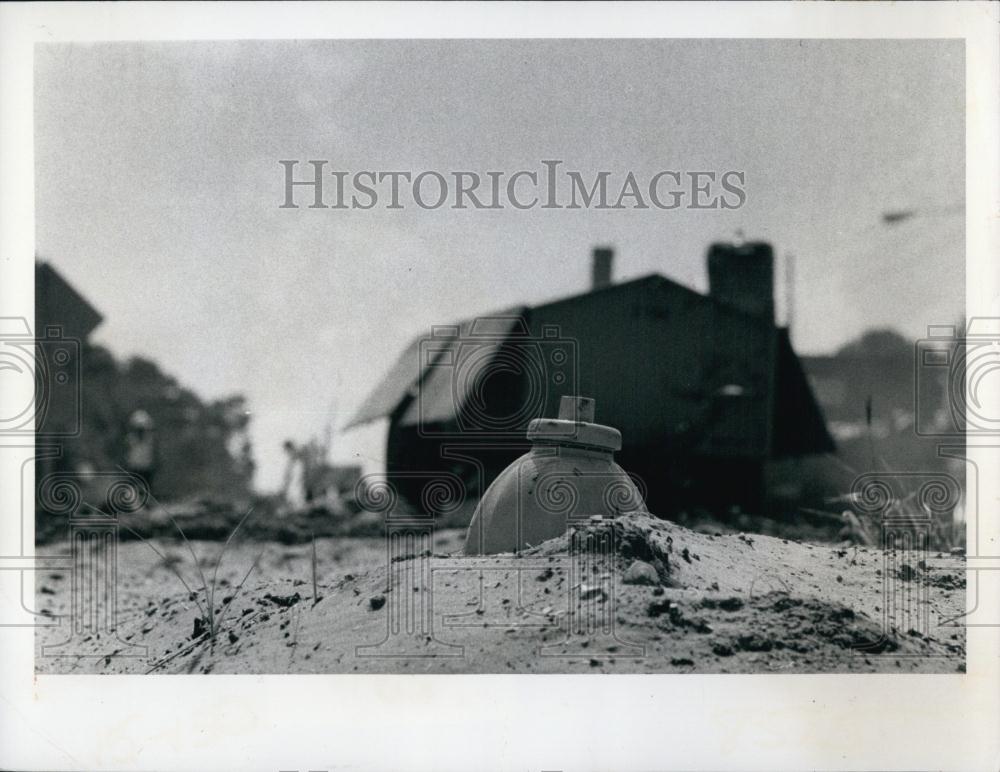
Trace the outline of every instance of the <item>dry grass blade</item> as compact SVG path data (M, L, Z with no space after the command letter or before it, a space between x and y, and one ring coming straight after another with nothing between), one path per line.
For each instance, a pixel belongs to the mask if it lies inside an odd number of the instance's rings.
M219 622L216 622L215 597L219 568L231 542L254 510L253 506L245 513L229 534L217 559L214 566L211 583L209 583L200 561L183 529L173 514L163 506L169 520L180 536L193 562L201 580L201 591L204 596L205 604L199 603L197 591L193 590L183 577L152 543L134 529L126 525L121 526L126 530L148 546L164 561L164 565L177 577L195 603L210 638L214 642L221 625L221 615ZM261 551L239 586L241 588L260 558ZM231 601L238 593L238 588Z
M215 607L214 600L217 581L217 575L223 559L229 546L236 534L254 510L252 506L240 520L230 533L223 547L217 560L213 571L211 587L206 589L207 600L207 604L211 612L211 619L208 620L210 634L214 640L217 631L214 618L214 611Z
M198 600L198 593L189 586L183 577L174 567L171 561L148 540L129 526L120 526L132 534L140 541L150 547L153 552L163 560L164 566L174 574L188 592L190 597L195 603L202 617L206 619L206 612L203 606Z
M257 567L260 560L266 548L262 548L258 553L250 567L242 579L236 587L230 600L222 605L218 626L221 629L227 613L230 607L239 595L245 583L251 574Z
M195 565L200 577L203 591L206 591L206 599L207 597L207 581L197 556L194 551L190 542L176 518L162 503L157 501L156 503L166 512L168 518L171 523L179 533ZM130 473L122 467L118 465L118 470L124 474L129 475Z
M317 570L317 561L316 542L315 535L312 533L311 544L311 572L312 580L314 605L321 599L318 593Z

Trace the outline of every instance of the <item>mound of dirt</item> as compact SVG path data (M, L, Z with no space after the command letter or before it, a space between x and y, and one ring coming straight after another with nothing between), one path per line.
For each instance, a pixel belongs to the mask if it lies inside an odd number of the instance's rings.
M816 546L756 534L702 534L637 512L611 521L593 522L520 554L468 557L458 554L462 532L439 532L428 549L417 539L392 552L380 540L330 539L318 542L318 580L314 592L307 547L278 547L284 560L262 558L264 567L238 588L248 552L226 557L223 590L215 594L215 627L205 623L205 601L196 593L170 591L186 558L176 556L170 572L153 557L144 569L136 551L124 562L136 581L125 580L117 636L77 641L71 656L37 658L42 672L224 672L228 673L345 672L954 672L965 668L964 628L951 621L964 612L963 563L959 556L933 560L872 549ZM51 582L38 602L53 615L66 612L67 582ZM51 643L66 635L65 625L39 630L39 643ZM137 644L148 647L145 657L126 657ZM897 574L904 563L913 575L904 580Z

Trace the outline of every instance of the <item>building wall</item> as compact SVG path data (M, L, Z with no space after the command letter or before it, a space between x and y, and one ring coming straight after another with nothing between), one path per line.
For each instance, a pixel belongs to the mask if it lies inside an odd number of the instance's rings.
M762 501L762 464L769 451L775 330L772 325L659 277L652 277L527 310L528 338L510 338L501 359L508 362L532 360L535 383L526 375L517 389L504 377L487 379L481 397L500 414L510 414L519 402L541 393L542 401L535 415L556 416L561 395L583 395L596 399L596 421L616 427L623 433L623 448L617 457L625 468L642 478L650 494L649 507L664 514L687 503L674 494L687 490L690 502L726 505L740 502L751 508ZM467 481L470 495L476 495L510 462L529 447L524 439L528 418L505 438L465 437L457 424L426 427L397 419L413 409L403 401L387 436L387 468L396 474L400 487L417 489L421 473L456 472ZM557 351L572 358L576 367L550 366ZM560 381L555 373L572 373Z
M537 335L544 324L558 325L563 335L576 343L579 365L579 384L553 388L546 414L555 415L559 395L573 393L594 397L597 404L597 421L620 429L626 446L658 447L666 453L723 457L756 458L767 455L771 393L773 328L671 282L657 278L625 285L531 310L531 331Z

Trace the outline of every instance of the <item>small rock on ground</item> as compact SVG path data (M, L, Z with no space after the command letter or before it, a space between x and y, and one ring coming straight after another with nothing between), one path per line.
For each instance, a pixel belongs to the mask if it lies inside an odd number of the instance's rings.
M650 564L644 561L636 560L629 566L624 575L623 580L625 584L654 586L659 584L659 577L655 568Z

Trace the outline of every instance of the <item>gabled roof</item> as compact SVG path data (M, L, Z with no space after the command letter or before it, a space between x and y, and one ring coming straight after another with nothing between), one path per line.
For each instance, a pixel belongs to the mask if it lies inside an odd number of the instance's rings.
M455 420L459 408L467 405L477 397L476 390L481 385L475 377L490 369L476 366L493 361L504 343L511 337L530 334L524 316L530 309L519 307L499 315L465 320L445 330L435 329L436 335L419 341L423 344L422 358L426 361L420 387L421 399L411 401L398 420L401 425L434 424ZM474 344L474 356L460 357L458 349L465 342Z
M652 273L627 281L545 302L534 306L520 306L492 315L463 320L452 325L434 328L431 335L421 335L410 342L394 365L345 427L350 428L381 418L394 415L400 425L411 426L420 423L447 422L457 418L456 410L470 403L474 382L455 377L457 350L462 341L482 337L484 342L476 346L477 353L488 358L512 335L527 334L525 318L533 312L586 297L628 291L642 285L664 288L683 293L700 302L709 303L746 317L748 323L772 323L712 296L698 292L658 273ZM804 442L812 447L833 446L807 382L785 336L779 347L779 361L784 363L779 379L807 412L810 438Z
M397 409L405 410L399 420L406 425L417 424L422 419L428 422L448 421L455 417L455 404L465 404L474 383L456 382L463 393L454 395L453 372L451 367L457 347L465 340L483 341L476 348L490 357L511 334L527 334L524 318L527 307L519 306L494 315L463 320L451 325L434 326L430 332L413 339L387 374L344 428L350 428L393 414ZM426 398L418 405L414 399L419 385Z
M494 322L492 330L480 327L473 331L474 323L486 320L522 320L534 308L543 308L575 300L581 297L604 293L610 294L641 284L669 284L706 301L714 300L657 273L652 273L631 280L609 285L600 289L576 293L532 306L518 306L496 313L459 321L453 324L433 327L431 335L423 334L411 340L387 374L362 404L355 415L343 428L348 429L388 416L399 410L404 411L399 418L402 425L414 425L420 421L419 411L425 411L424 420L445 421L454 418L455 401L452 397L451 384L441 381L441 371L430 368L441 359L422 361L421 343L426 349L437 332L440 340L452 340L451 345L437 346L441 358L462 339L478 334L497 337L496 348L502 343L502 338L515 332L513 322L504 332L504 321ZM413 403L419 384L424 388L424 399L420 405ZM463 400L469 398L467 393L462 395Z

